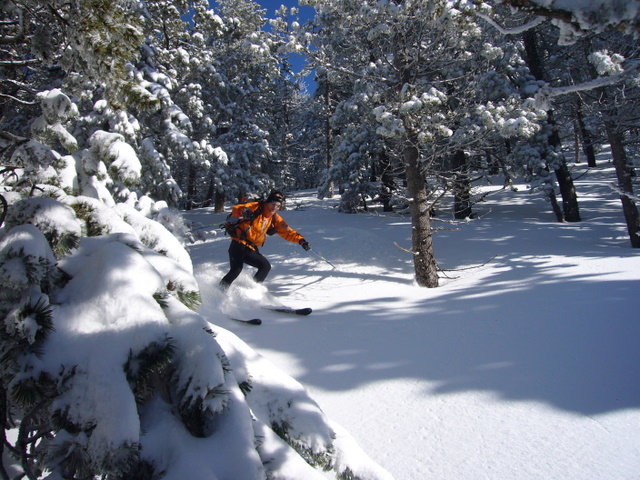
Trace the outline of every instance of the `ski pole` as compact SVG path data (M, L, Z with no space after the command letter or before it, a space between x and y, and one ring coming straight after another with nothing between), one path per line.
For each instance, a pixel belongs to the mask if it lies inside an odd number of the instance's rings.
M223 224L209 224L211 225L207 225L193 229L189 230L189 232L192 232L204 229L222 225Z
M335 265L334 265L328 260L312 248L309 250L314 253L316 255L321 259L327 263L334 269L336 269Z

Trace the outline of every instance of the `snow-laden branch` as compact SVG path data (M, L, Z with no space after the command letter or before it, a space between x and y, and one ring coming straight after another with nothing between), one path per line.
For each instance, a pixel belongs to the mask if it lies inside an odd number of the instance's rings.
M27 84L23 82L18 81L11 79L3 78L5 79L0 79L0 84L1 86L4 82L12 86L17 88L28 92L35 95L37 92Z
M18 103L25 105L34 105L39 103L39 101L29 101L23 100L14 96L5 94L4 93L0 93L0 97L3 98L7 98Z
M505 35L521 33L527 29L532 28L532 23L549 20L561 30L558 42L561 45L573 44L579 36L592 32L599 32L611 29L634 35L640 34L640 22L638 22L638 14L640 10L640 2L636 0L574 0L570 2L550 0L497 0L502 4L523 12L535 15L537 19L525 25L508 29L501 26L487 15L477 12L476 15L486 21Z
M16 60L4 61L0 61L0 67L19 67L36 64L41 62L42 61L36 58L30 58L32 59Z
M536 102L540 105L546 105L550 99L572 93L589 91L608 86L617 84L640 68L640 64L632 64L631 67L620 73L605 77L600 77L583 83L558 87L543 87L536 95Z
M547 20L543 17L537 17L533 20L527 23L520 26L509 28L503 27L490 17L489 16L479 12L476 12L476 16L484 20L499 31L502 35L516 35L521 34L545 22Z
M636 0L573 0L569 1L553 0L498 0L503 4L521 11L550 19L556 23L561 23L569 26L578 32L601 31L605 29L614 29L636 35L640 32L640 24L638 20L638 13L640 9L640 3Z

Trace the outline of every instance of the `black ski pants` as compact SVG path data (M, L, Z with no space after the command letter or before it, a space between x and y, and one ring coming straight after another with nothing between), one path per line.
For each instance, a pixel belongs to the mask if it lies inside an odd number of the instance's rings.
M221 280L219 285L221 289L226 290L231 284L242 272L244 264L257 268L254 279L258 284L264 281L271 269L271 265L267 258L255 250L237 241L231 241L228 252L229 254L230 270Z

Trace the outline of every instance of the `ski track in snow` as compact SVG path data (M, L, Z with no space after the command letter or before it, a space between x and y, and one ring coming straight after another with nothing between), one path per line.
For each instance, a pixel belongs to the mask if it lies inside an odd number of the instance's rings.
M262 250L274 266L264 286L255 285L250 279L253 269L248 266L224 299L215 289L218 280L226 273L228 238L212 229L204 239L189 247L204 300L201 310L210 320L230 330L287 373L303 383L330 418L347 429L367 453L398 480L507 479L640 480L640 326L636 303L640 284L640 253L630 248L619 199L609 186L615 175L609 167L589 171L576 182L583 222L557 224L547 202L521 185L517 191L498 189L474 209L482 218L454 226L436 220L435 253L443 272L439 289L425 289L415 285L410 255L397 247L410 248L410 218L399 214L370 213L351 215L337 213L338 199L318 200L313 191L295 192L282 216L309 240L314 249L336 266L336 270L315 255L277 237L270 237ZM315 309L310 317L284 315L257 309L258 304L273 300L271 294L284 305ZM185 215L202 225L222 222L227 215L200 208ZM262 327L249 326L230 321L222 311L249 318L262 317ZM446 205L439 218L449 219Z

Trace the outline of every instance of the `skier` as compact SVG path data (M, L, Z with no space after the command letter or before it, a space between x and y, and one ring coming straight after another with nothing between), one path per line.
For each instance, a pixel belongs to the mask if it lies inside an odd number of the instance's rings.
M228 251L229 253L230 270L220 281L219 288L225 292L234 280L239 276L245 263L258 269L253 277L256 282L260 283L264 281L271 269L271 263L258 251L263 245L267 236L276 233L286 240L301 245L306 252L312 248L303 236L289 226L276 211L281 208L285 198L280 191L272 191L265 202L255 202L241 203L233 207L232 211L224 226L232 240Z

